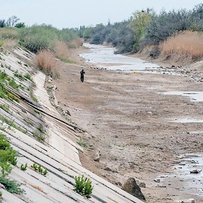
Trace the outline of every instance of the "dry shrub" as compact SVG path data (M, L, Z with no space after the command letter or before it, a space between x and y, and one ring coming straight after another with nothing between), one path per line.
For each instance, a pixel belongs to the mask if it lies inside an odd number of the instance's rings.
M177 55L181 57L188 57L192 59L196 59L203 56L203 34L199 32L185 31L167 39L167 40L160 45L161 53L164 55L169 56L173 56Z
M15 29L11 28L0 28L0 38L3 39L18 39L19 35L19 34Z
M78 48L82 46L83 42L83 40L79 38L77 38L69 42L68 43L69 48Z
M9 39L7 39L3 41L3 46L2 47L7 49L11 49L17 46L17 41L15 40Z
M69 48L65 42L61 41L56 41L54 51L55 51L55 55L60 59L63 61L68 61L71 55L71 52Z
M55 77L59 77L56 75L58 74L56 70L56 66L57 66L56 60L54 55L51 51L45 50L43 50L39 52L38 53L35 58L35 62L37 66L38 66L40 70L44 72L46 74L51 76L55 78Z

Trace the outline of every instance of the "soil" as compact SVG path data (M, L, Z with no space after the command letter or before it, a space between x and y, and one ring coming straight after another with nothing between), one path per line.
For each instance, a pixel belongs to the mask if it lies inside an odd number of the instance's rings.
M173 203L175 199L189 197L174 184L174 186L161 187L155 179L161 174L165 174L173 172L172 167L180 155L190 153L198 153L203 151L203 137L201 133L197 134L192 133L195 131L202 131L202 123L184 123L170 122L180 117L198 117L202 115L203 109L202 103L192 102L186 97L167 95L161 94L167 91L179 90L193 91L202 91L203 89L199 70L191 67L173 68L173 74L164 74L172 69L160 68L160 74L156 74L148 72L122 73L100 70L94 67L88 67L77 55L82 51L75 52L75 59L80 65L59 63L58 71L61 77L52 82L57 88L55 93L60 107L70 112L72 121L82 128L86 132L81 134L80 142L84 147L84 153L81 154L81 161L84 166L113 183L120 187L129 177L133 177L146 184L146 188L141 189L149 203ZM85 69L85 82L81 83L80 78L81 64ZM95 154L100 151L101 156L99 161L94 161ZM201 197L191 195L190 197L199 200L203 200Z

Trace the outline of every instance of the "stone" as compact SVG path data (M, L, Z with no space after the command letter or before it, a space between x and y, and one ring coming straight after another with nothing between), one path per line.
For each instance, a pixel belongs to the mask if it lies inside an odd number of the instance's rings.
M145 198L140 188L136 182L136 180L135 179L131 177L131 178L128 179L124 184L122 188L123 190L136 197L141 200L145 200Z
M202 170L201 169L197 170L199 169L195 169L189 172L192 174L197 174L201 172Z
M141 188L146 188L146 183L142 182L140 182L139 185Z
M183 200L179 202L181 203L195 203L197 202L193 199L187 199L189 200Z
M94 160L94 161L99 162L100 160L101 155L100 151L98 151L95 153Z
M0 183L0 188L2 189L6 189L4 185Z
M154 182L159 183L160 183L160 179L154 179Z

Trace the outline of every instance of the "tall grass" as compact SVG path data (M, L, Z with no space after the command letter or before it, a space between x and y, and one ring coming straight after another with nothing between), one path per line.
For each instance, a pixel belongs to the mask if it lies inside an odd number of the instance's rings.
M17 45L17 42L19 38L19 32L14 28L0 28L0 47L9 48L7 49L12 48Z
M54 70L56 66L56 62L55 57L53 53L53 52L45 50L40 51L38 54L37 54L35 58L35 62L37 66L41 70L45 73L48 74L52 74L53 68Z
M0 38L1 40L10 39L12 40L20 38L19 37L19 33L17 29L13 28L0 28Z
M75 38L77 39L70 40L68 43L68 47L71 48L78 48L82 46L83 42L83 40L79 38Z
M67 61L69 60L71 55L71 51L67 44L68 43L66 43L63 41L56 41L55 44L54 50L56 57L62 60L63 61Z
M177 55L180 57L188 57L192 59L198 59L198 58L203 56L203 33L199 32L186 31L169 38L160 45L161 51L162 54L168 56L173 56Z

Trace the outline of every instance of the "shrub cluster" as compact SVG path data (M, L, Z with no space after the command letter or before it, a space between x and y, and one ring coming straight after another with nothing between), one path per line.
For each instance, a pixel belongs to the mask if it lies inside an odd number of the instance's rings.
M20 44L29 50L35 53L44 49L54 51L55 45L55 44L57 41L61 41L68 42L76 38L78 38L77 37L76 33L72 30L71 29L67 29L59 30L51 26L47 25L35 25L33 26L24 28L19 30L20 40Z

